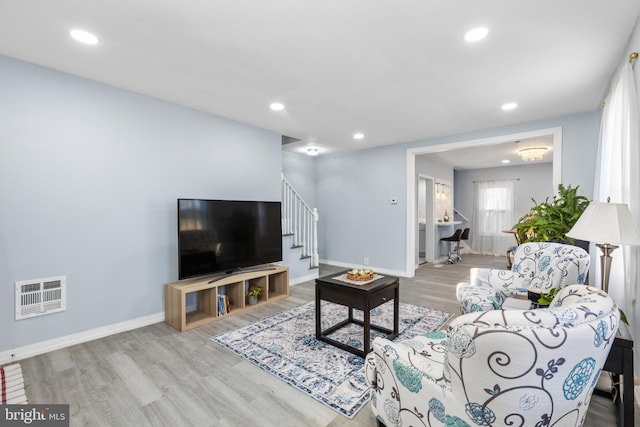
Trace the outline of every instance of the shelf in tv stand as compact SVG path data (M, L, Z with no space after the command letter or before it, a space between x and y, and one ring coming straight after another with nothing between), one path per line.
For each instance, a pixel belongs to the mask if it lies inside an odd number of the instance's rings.
M212 276L186 280L165 284L165 322L181 332L200 326L288 297L289 293L288 267L275 265L264 268L234 274L212 281ZM259 286L262 290L257 304L250 306L246 300L246 292L250 285ZM230 302L230 311L222 316L218 312L218 295L227 295ZM197 293L197 305L195 309L187 313L187 295Z

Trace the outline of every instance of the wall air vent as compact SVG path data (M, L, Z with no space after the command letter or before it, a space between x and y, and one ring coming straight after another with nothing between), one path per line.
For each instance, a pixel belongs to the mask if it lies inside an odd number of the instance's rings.
M59 276L42 279L28 280L15 283L16 307L16 320L20 320L42 315L66 310L66 276Z

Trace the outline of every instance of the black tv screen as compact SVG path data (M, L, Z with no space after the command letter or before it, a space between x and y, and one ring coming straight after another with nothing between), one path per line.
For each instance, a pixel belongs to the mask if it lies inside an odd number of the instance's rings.
M238 269L257 266L282 260L282 242L281 203L266 201L238 201L222 200L178 199L178 239L179 261L179 279L183 279L222 272L230 273Z

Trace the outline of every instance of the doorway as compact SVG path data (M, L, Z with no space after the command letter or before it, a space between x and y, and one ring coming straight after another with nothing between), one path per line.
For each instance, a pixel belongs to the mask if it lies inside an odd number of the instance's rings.
M407 213L406 230L405 273L407 277L414 277L417 255L418 234L416 228L418 228L417 211L417 188L419 178L416 174L416 156L441 151L480 146L487 146L500 144L521 139L525 139L543 135L550 135L553 140L553 188L557 189L561 182L562 162L562 128L556 127L498 136L443 144L429 145L421 147L407 149L406 166Z

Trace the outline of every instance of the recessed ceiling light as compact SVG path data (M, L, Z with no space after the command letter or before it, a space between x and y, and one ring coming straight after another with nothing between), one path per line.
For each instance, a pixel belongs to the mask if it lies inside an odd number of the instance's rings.
M506 164L510 163L510 160L506 159L505 159L501 161L501 163Z
M475 42L483 39L487 36L489 31L487 28L483 27L479 27L468 31L464 36L465 41L470 42Z
M354 139L358 140L362 140L364 138L364 134L362 133L355 133L353 136Z
M318 154L319 153L317 148L313 147L308 147L307 150L307 155L312 156L317 156Z
M93 34L83 30L76 29L70 31L71 37L75 39L75 40L84 44L94 45L98 43L98 38Z
M516 109L518 106L518 104L514 102L510 102L502 105L502 110L507 111Z
M278 102L275 102L271 104L270 105L271 110L276 111L281 111L284 109L284 105L283 104Z

